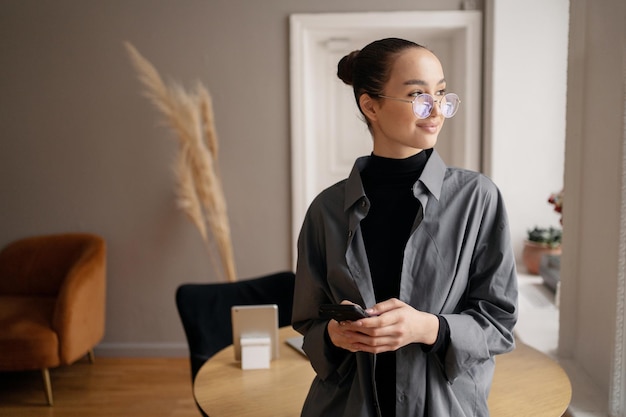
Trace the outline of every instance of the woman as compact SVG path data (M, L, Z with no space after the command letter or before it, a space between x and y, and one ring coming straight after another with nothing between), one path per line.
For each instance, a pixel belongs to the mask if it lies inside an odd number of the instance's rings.
M304 348L316 373L301 416L359 416L488 416L487 400L494 369L494 355L514 349L512 330L517 318L517 294L515 264L511 248L506 213L500 193L491 181L479 173L447 167L433 148L445 119L454 116L460 103L456 95L447 93L442 65L431 51L410 41L394 38L378 40L344 57L338 65L338 77L353 87L356 101L373 137L373 153L357 160L348 178L323 191L312 203L305 218L299 238L293 321L294 328L304 335ZM352 321L323 320L319 314L319 305L331 303L354 303L364 307L371 317Z

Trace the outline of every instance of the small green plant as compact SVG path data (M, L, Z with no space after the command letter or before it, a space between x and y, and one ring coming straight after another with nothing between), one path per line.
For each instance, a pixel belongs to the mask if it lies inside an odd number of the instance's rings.
M542 228L535 226L534 229L529 229L527 232L528 240L536 243L543 244L549 247L554 248L561 246L562 236L562 230L558 228L552 227L546 228Z

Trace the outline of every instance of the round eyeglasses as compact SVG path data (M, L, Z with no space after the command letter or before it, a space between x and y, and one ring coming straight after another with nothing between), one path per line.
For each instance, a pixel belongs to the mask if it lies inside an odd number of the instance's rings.
M458 110L461 101L457 95L453 93L445 94L441 99L437 100L431 95L426 93L418 95L412 100L393 97L382 95L378 95L378 97L385 98L410 103L412 104L413 111L416 116L421 119L424 119L430 116L435 103L439 103L441 113L446 118L450 118L454 116Z

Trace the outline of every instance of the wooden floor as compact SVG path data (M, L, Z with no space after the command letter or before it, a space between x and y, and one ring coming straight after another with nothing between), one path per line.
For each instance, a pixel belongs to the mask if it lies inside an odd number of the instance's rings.
M112 416L139 417L201 417L194 402L191 386L189 363L188 358L160 358L156 359L136 358L97 358L92 365L86 359L69 366L54 369L50 371L55 405L49 408L46 404L40 371L0 373L0 417L108 417Z
M109 417L113 416L136 417L200 417L193 398L190 379L189 363L187 358L157 358L153 359L139 358L96 358L95 364L90 364L86 359L69 366L50 370L55 404L51 407L46 405L40 371L0 373L0 417ZM567 412L563 417L571 415Z

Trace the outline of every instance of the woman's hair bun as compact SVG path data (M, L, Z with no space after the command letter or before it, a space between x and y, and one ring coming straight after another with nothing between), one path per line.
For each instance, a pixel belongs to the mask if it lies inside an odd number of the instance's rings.
M360 51L356 50L351 52L345 56L339 61L337 69L337 74L338 78L342 80L346 84L352 86L353 84L354 64L357 57Z

